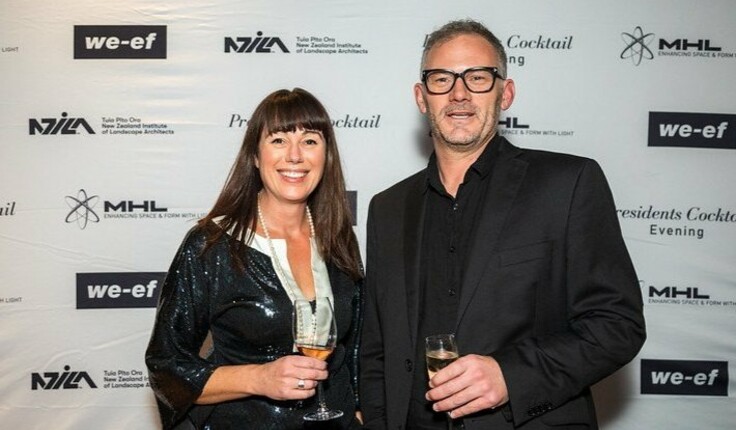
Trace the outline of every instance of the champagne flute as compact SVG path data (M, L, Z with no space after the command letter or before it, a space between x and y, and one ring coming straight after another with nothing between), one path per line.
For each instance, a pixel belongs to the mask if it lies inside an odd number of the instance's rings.
M425 342L425 352L427 369L430 381L435 374L459 358L459 354L455 340L454 334L440 334L426 337ZM453 421L448 411L446 413L448 426L448 430L453 430Z
M293 332L295 347L303 355L321 360L327 360L335 348L337 339L337 331L333 308L331 301L328 297L316 297L313 301L298 299L294 301L293 318ZM304 421L325 421L338 418L344 415L342 411L328 409L324 396L322 381L318 381L317 390L319 407L316 412L307 413L304 417Z

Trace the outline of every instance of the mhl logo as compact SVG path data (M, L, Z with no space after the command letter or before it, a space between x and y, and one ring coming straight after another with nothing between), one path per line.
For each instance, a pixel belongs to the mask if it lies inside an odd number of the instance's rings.
M733 129L729 128L731 123L736 121L736 115L728 114L693 113L671 112L649 112L648 146L659 147L682 147L728 149L736 149L736 133Z
M167 26L122 25L98 26L76 25L74 29L74 59L165 59L167 55Z
M61 118L51 118L29 119L29 134L32 135L39 133L43 135L55 135L60 134L64 135L75 134L80 134L80 128L85 130L89 134L95 134L95 132L84 118L78 118L68 117L67 112L62 112Z
M716 46L712 46L711 39L696 39L678 38L668 40L664 38L659 38L657 46L659 51L659 55L674 55L710 57L710 52L719 52L718 56L729 57L734 57L731 53L720 54L723 48ZM631 59L635 66L640 65L643 60L652 60L656 57L650 46L655 37L654 33L645 33L640 26L637 26L632 33L623 32L621 35L626 47L621 53L620 58L625 59Z
M683 289L679 289L673 286L668 286L658 289L653 286L649 286L648 296L651 298L656 297L672 298L695 299L702 299L700 300L710 299L710 295L704 294L700 294L698 287L687 287Z
M240 53L249 53L253 52L258 53L273 53L274 46L278 47L283 53L289 53L289 51L279 37L264 37L262 32L258 31L256 37L239 37L233 38L229 37L225 37L224 42L224 52L227 53L233 52Z
M641 359L641 394L648 394L720 396L728 396L728 361L699 361L677 360L653 360Z
M692 42L687 39L675 39L671 42L661 38L659 40L659 50L668 50L687 51L692 48L698 51L711 51L718 52L723 49L720 47L710 47L711 40L707 39L699 39L695 42Z
M45 390L72 389L77 389L82 388L81 383L84 381L89 388L98 388L87 372L81 371L74 371L70 372L70 366L66 365L63 372L54 372L32 373L31 378L31 389L34 390L41 388Z
M128 308L151 308L156 307L159 294L159 287L165 279L166 272L112 272L108 273L77 273L77 309Z
M147 200L142 203L138 204L130 200L125 200L117 203L106 201L104 203L104 212L106 213L119 211L125 213L129 213L137 211L150 212L168 212L168 208L157 208L155 200Z
M498 120L498 125L502 125L506 128L513 129L526 129L530 128L528 124L522 124L520 123L518 118L516 117L508 117L503 120Z

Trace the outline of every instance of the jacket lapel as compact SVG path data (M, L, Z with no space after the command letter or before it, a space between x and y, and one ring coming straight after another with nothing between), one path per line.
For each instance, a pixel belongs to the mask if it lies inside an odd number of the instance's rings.
M526 172L528 162L515 158L522 152L504 139L499 139L499 156L494 167L488 193L485 200L468 257L462 284L457 316L456 331L471 300L478 286L484 271L489 264L489 259L498 243L499 237L513 203Z
M419 293L419 282L420 256L424 219L424 210L426 198L426 175L418 175L417 179L408 191L404 205L403 245L404 255L405 284L407 303L407 314L409 318L409 327L412 346L412 352L415 348L418 327Z
M327 264L333 297L333 308L338 329L339 331L343 327L349 327L352 321L352 308L351 304L354 292L355 285L346 274L341 272L337 267L332 264Z

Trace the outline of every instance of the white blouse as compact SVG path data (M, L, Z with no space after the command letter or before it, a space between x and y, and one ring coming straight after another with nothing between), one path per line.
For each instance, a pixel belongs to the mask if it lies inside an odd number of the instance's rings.
M305 296L297 284L288 261L286 239L271 239L276 256L286 279L282 279L282 273L275 267L277 263L271 253L267 238L254 233L252 244L249 246L270 257L276 273L287 294L292 302L297 299L303 299L314 300ZM310 237L311 255L311 268L313 276L316 297L328 297L334 307L334 300L327 267L317 248L316 240Z

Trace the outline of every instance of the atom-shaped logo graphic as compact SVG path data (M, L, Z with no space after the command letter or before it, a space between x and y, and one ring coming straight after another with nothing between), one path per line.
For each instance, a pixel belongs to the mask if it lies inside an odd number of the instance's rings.
M85 229L89 221L90 222L99 222L100 219L93 209L97 203L99 197L96 195L88 197L86 192L84 189L80 189L76 198L72 196L66 196L66 202L71 210L64 221L67 223L76 222L80 229Z
M639 25L634 29L633 34L624 32L620 34L626 46L625 49L621 52L620 59L631 59L635 66L639 66L643 59L651 60L655 56L648 46L654 38L654 33L643 34L643 30Z

